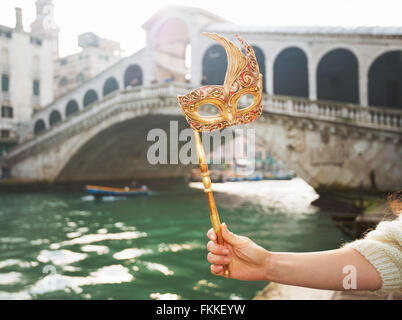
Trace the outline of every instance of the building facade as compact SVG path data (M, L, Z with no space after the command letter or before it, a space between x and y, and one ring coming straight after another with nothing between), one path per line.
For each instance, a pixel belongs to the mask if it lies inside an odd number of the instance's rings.
M36 4L37 8L37 18L31 26L32 32L25 32L22 21L22 12L20 8L16 8L16 24L14 28L4 26L0 26L0 80L1 84L0 97L1 112L0 117L0 155L19 141L19 133L24 131L24 123L30 119L34 112L54 100L53 83L54 67L53 62L58 53L58 29L53 22L53 5L51 0L38 0Z
M78 36L78 45L83 49L78 53L66 56L58 59L55 66L55 98L59 97L77 87L87 80L92 78L112 65L121 59L121 51L119 43L108 39L104 39L93 33L85 33Z
M143 26L145 30L147 42L145 49L151 59L149 68L152 72L147 77L161 81L170 77L179 82L189 78L194 86L205 85L219 85L223 83L226 74L227 60L224 48L214 40L203 36L201 32L215 32L223 35L233 41L236 45L241 46L235 37L237 33L253 46L263 77L263 91L269 95L288 96L315 100L332 101L367 106L398 109L402 109L402 27L284 27L244 26L229 22L205 10L187 7L165 7L153 15ZM187 57L192 62L188 65L185 64Z
M36 18L30 26L31 31L25 31L23 24L21 8L16 8L16 22L15 27L0 26L0 156L21 141L22 136L30 138L29 129L27 124L34 114L60 96L65 94L106 69L121 59L120 43L110 40L101 38L97 35L92 33L81 34L78 38L78 45L82 48L81 52L60 58L58 37L59 31L54 19L54 7L53 0L36 0Z

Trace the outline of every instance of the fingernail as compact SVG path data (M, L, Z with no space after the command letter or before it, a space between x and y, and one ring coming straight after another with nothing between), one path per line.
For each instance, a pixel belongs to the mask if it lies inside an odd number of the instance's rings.
M222 253L226 255L229 254L229 250L228 249L224 249L223 248Z
M230 263L230 258L226 257L224 259L224 263L226 264Z

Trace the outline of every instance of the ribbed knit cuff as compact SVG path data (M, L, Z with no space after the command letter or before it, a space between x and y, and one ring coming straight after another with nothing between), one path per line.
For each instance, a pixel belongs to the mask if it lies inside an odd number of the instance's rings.
M381 277L382 281L382 287L374 292L378 294L384 294L389 293L393 291L398 290L401 284L401 278L402 276L398 268L392 260L386 255L385 250L384 251L378 241L363 239L361 240L357 240L351 243L347 243L344 247L352 248L360 252L375 268L379 273Z

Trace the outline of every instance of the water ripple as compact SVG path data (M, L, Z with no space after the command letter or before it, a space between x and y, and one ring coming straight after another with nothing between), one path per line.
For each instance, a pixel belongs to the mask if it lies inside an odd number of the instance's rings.
M62 246L66 246L80 244L88 244L108 240L123 240L136 239L147 236L147 233L143 232L135 231L131 231L133 232L129 232L102 234L90 234L86 235L66 241L51 244L51 249L57 249Z
M164 293L164 294L157 292L155 293L151 293L150 296L152 299L157 300L177 300L181 299L181 296L176 294L168 293Z
M106 254L109 252L109 248L107 246L97 245L85 245L81 247L81 250L84 252L95 252L100 255L102 254Z
M10 272L8 273L0 273L0 285L9 285L17 283L21 281L22 275L21 273L17 272Z
M169 268L161 264L155 263L145 262L145 264L148 270L153 271L158 271L167 276L173 275L174 273L173 271L169 270Z
M132 259L140 256L145 254L149 254L153 252L151 249L144 249L132 248L128 248L130 249L125 249L121 251L114 254L113 257L114 258L117 260L121 260Z
M64 265L74 263L83 260L87 257L87 254L82 253L78 253L68 250L63 249L61 250L52 251L46 250L42 250L39 255L38 254L37 260L43 263L47 263L50 262L55 265Z

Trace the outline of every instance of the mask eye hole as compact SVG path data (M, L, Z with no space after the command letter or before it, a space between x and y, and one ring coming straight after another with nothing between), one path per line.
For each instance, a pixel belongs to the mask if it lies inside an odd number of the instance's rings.
M245 94L241 96L237 103L237 110L241 110L250 107L254 102L254 96L250 94Z
M220 114L221 113L220 109L216 106L212 104L204 104L197 109L197 112L202 116L215 116Z

